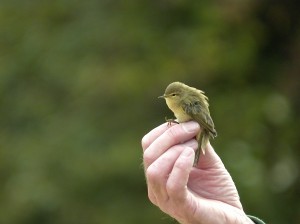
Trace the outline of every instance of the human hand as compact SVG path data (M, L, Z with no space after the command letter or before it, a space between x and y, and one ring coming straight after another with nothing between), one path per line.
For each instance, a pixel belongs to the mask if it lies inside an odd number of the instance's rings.
M195 151L198 147L198 143L194 138L200 129L199 125L193 121L189 122L172 125L163 124L149 132L142 140L142 147L144 151L143 157L148 189L148 196L151 202L157 206L164 212L183 224L230 224L253 223L246 215L243 210L236 187L230 175L219 157L209 143L205 150L205 155L201 154L197 166L193 167Z

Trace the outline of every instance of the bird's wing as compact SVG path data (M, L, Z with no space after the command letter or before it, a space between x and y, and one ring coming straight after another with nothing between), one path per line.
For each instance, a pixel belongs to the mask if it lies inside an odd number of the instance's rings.
M200 101L197 101L193 102L183 103L183 110L189 115L196 121L200 124L202 128L207 129L212 135L212 137L216 137L217 135L217 133L214 127L214 124L209 112L208 108L203 105L202 105Z

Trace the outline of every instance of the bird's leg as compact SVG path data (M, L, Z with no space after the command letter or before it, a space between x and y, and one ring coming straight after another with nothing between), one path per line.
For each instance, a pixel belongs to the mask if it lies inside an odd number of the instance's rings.
M165 116L165 121L168 122L168 126L171 126L172 122L173 123L179 124L179 122L178 122L174 119L169 119L166 117Z

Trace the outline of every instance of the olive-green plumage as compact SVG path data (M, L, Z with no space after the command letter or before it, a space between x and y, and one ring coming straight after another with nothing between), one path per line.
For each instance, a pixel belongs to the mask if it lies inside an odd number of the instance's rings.
M208 98L204 94L204 92L195 88L186 85L180 82L174 82L168 85L162 98L165 98L166 102L168 106L173 112L179 123L186 122L192 120L194 120L199 123L202 130L196 137L198 141L200 146L196 152L195 157L194 166L198 163L200 152L201 147L204 155L205 153L205 148L208 143L210 138L213 138L217 136L213 121L210 115L209 109Z

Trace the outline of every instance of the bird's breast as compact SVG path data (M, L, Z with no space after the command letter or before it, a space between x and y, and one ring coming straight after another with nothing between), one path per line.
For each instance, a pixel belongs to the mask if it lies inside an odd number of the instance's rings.
M166 98L166 102L168 106L173 112L179 123L185 122L191 120L192 118L187 114L186 113L180 105L176 104L171 101L167 99Z

